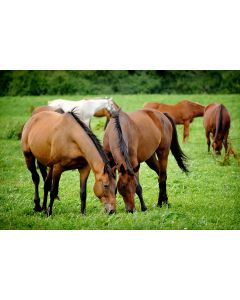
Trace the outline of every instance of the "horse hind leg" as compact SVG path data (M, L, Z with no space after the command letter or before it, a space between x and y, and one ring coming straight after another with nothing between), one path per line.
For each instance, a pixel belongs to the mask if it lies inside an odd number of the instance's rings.
M169 150L162 150L162 149L157 151L158 160L159 164L159 193L158 202L157 206L162 207L163 202L164 203L168 205L168 198L166 189L167 173L167 167Z
M52 168L50 168L48 173L45 179L44 186L44 193L43 204L42 208L46 213L47 211L47 204L48 192L52 191L51 190L52 182Z
M35 204L34 209L37 213L38 212L42 211L40 204L39 190L39 186L40 178L37 172L36 166L35 163L35 158L32 154L31 152L25 152L24 154L27 167L30 172L31 172L32 176L32 180L34 184L35 188L34 202Z
M55 165L52 170L52 184L50 194L50 202L49 206L47 210L47 216L51 216L52 214L52 209L55 198L57 198L58 193L59 183L62 171L63 171L62 167L59 165Z
M41 163L37 160L37 164L41 173L43 180L44 182L46 180L47 174L47 167L46 167Z

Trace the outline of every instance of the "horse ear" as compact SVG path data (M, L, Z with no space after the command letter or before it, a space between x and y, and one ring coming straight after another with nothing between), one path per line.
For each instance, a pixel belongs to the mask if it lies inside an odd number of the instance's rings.
M124 167L122 163L120 166L119 172L123 174L123 176L126 172L125 168Z
M135 173L139 171L140 165L139 163L134 169L133 167L133 170Z

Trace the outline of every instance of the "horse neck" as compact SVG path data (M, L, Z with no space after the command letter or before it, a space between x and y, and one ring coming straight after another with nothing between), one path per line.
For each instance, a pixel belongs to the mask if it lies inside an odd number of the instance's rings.
M205 106L202 105L197 103L194 103L193 110L194 116L196 117L203 116L204 112Z
M82 153L84 157L87 161L94 173L95 179L97 175L101 174L104 168L105 162L104 164L103 159L101 155L96 147L90 137L89 137L86 133L87 137L83 143L83 141L82 137L80 137L78 143Z
M221 133L222 127L222 112L223 106L222 104L217 107L216 118L216 130L214 139L215 141L217 140L220 133Z
M119 165L123 162L125 162L126 166L127 169L132 170L129 154L132 142L131 143L132 137L132 131L134 127L134 125L129 117L126 113L120 112L119 117L119 121L121 129L121 135L119 131L117 131L117 141L118 147L114 148L115 159ZM121 140L122 137L122 142Z
M90 102L92 114L96 113L99 110L105 108L108 106L108 99L102 99L98 100L91 100L93 101L89 100L88 102ZM88 104L89 106L89 103Z

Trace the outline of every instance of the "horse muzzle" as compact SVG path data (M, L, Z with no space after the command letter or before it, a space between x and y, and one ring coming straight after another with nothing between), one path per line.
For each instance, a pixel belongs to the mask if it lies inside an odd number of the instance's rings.
M112 214L116 213L116 209L113 205L109 204L105 204L104 206L105 210L106 213L111 214Z

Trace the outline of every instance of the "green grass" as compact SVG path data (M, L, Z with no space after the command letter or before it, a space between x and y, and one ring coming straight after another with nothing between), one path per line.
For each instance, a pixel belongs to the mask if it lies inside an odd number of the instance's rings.
M169 156L167 190L171 208L164 207L160 208L156 207L158 192L158 185L157 176L143 163L140 172L140 179L143 189L143 193L148 209L145 213L140 212L139 199L135 198L137 209L136 213L128 215L125 211L123 201L118 193L117 200L117 214L109 216L104 213L100 202L95 196L92 189L94 181L91 173L88 183L87 200L87 216L80 216L79 185L78 171L70 171L63 173L60 183L60 189L59 193L61 201L55 200L52 217L48 218L42 213L34 213L33 208L33 186L30 174L26 167L17 137L22 125L30 117L30 107L46 104L48 100L58 97L43 97L0 97L0 137L1 141L0 156L0 229L7 229L240 229L240 167L235 157L230 157L228 164L222 166L223 155L217 159L211 154L207 154L207 147L201 118L195 119L190 128L190 139L186 144L182 145L182 127L178 126L179 140L184 151L190 157L189 166L191 173L187 176L180 171L172 155ZM170 95L135 95L127 96L115 95L114 100L126 111L132 111L142 107L145 102L152 101L161 101L167 103L174 103L185 98L205 104L218 101L226 105L231 115L232 120L230 134L230 138L233 148L240 154L240 95ZM102 140L104 119L95 118L92 123L93 130ZM67 99L81 99L81 96L60 96ZM43 183L41 181L40 188L42 194Z

